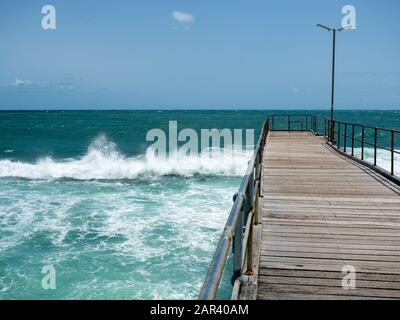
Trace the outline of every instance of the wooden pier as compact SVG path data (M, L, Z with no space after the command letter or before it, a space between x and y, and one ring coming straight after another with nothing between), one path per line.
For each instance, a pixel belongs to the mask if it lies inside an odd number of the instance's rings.
M327 145L324 139L308 132L270 132L264 151L262 175L262 229L261 252L259 262L257 299L331 299L400 298L400 187L369 168L351 160ZM355 289L343 290L342 281L346 274L341 271L346 266L355 267Z
M265 122L254 155L244 176L210 266L200 294L199 299L216 299L219 288L229 255L233 255L232 299L248 300L293 299L299 300L332 299L400 299L400 180L395 171L395 160L400 154L394 145L400 137L400 131L339 122L323 119L321 131L321 120L312 115L298 116L271 116ZM378 166L378 150L384 150L391 155L391 169L388 171ZM365 161L365 147L372 148L374 155L372 164ZM379 144L378 136L386 134L390 138L385 145ZM354 157L355 149L361 147L361 158ZM284 125L277 123L278 117L284 117Z

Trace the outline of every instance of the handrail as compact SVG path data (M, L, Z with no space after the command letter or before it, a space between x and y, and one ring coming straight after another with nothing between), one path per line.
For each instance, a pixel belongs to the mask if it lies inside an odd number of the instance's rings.
M233 199L234 203L232 207L209 268L199 296L199 300L211 300L216 298L231 246L233 254L233 269L232 276L233 292L232 297L237 297L240 291L241 277L246 274L253 274L253 244L252 233L253 227L261 223L260 215L258 204L260 196L263 153L269 131L284 131L275 127L276 118L287 117L287 127L285 131L301 131L293 130L291 124L295 122L301 122L302 131L309 131L316 135L320 134L318 122L323 120L323 135L329 144L340 151L343 144L343 152L347 154L347 140L351 139L352 158L354 158L355 141L361 141L361 162L366 163L364 159L365 145L371 144L374 148L374 167L377 167L377 153L379 149L384 149L378 143L378 134L381 129L362 125L333 121L333 128L329 119L311 115L271 115L265 121L254 152L239 188ZM393 129L382 129L391 133L390 149L391 153L391 173L386 174L396 181L400 181L395 175L394 165L395 161L394 154L400 154L395 148L395 134L400 133L400 131ZM365 128L374 128L374 143L370 143L365 137ZM361 139L357 139L355 133L355 127L361 127ZM303 122L299 120L292 121L294 117L304 118L306 130L303 130ZM345 123L344 133L340 133L340 127ZM351 136L348 135L349 124L351 127ZM341 144L340 138L344 138L344 142Z
M234 291L233 296L240 291L240 281L236 281L244 274L253 274L253 261L252 234L253 226L261 223L259 215L258 205L261 186L260 187L261 177L263 153L267 137L271 129L271 121L275 123L275 116L279 117L282 115L271 115L264 122L253 156L250 161L248 167L240 185L239 190L234 197L234 203L219 241L199 296L199 300L211 300L216 298L231 246L233 254L233 269L231 281L234 286ZM305 118L307 131L317 132L316 124L317 120L315 116L309 115L301 115ZM303 122L298 120L291 121L291 116L288 115L287 130L296 131L291 129L291 122L300 122L303 132ZM311 126L310 130L308 124L310 119Z
M271 124L270 131L287 131L291 132L302 131L300 132L306 131L310 131L318 135L318 117L314 115L306 114L285 114L287 115L279 114L273 114L269 117ZM280 129L276 126L276 118L287 118L287 121L283 122L284 127ZM294 129L292 124L300 124L300 129Z
M389 131L393 131L397 133L400 133L400 130L399 130L392 128L388 128L376 127L371 125L367 125L352 123L341 121L337 121L335 120L336 123L340 122L342 124L346 124L350 126L354 125L356 127L362 127L370 129L374 129L376 128L377 130L391 132ZM331 120L327 118L326 118L324 119Z
M211 300L216 298L229 253L230 246L232 246L233 254L233 267L232 284L242 275L245 256L250 259L249 254L246 255L247 250L251 250L251 246L248 245L250 233L245 231L243 237L243 230L248 229L249 221L253 221L254 216L254 223L258 224L258 216L253 207L254 203L257 203L260 193L259 185L261 174L262 153L264 148L269 131L269 117L264 123L254 154L249 164L245 175L242 180L239 190L234 196L234 202L210 266L205 280L199 296L199 300Z
M396 155L400 155L400 151L395 149L396 141L396 135L400 135L400 131L395 129L380 128L367 125L357 124L334 120L333 122L329 119L325 118L325 127L332 128L325 136L328 142L333 146L348 155L348 149L351 148L351 156L361 161L365 164L370 164L365 158L365 146L369 146L373 148L373 167L397 181L398 180L398 176L395 170ZM378 164L378 153L380 149L390 153L390 169L386 169L379 165ZM379 138L382 133L391 135L389 136L387 141L390 146L385 146L379 143ZM355 147L356 143L361 143L361 152L360 157L356 157L355 152ZM366 129L372 130L371 134L372 138L368 139L366 137ZM356 128L361 129L359 133L361 138L356 137ZM350 128L351 132L349 136L348 132ZM350 139L350 145L347 143Z

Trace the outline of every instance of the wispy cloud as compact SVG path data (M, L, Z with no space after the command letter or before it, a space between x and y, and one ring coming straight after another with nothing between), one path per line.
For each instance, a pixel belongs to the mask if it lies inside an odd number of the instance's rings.
M6 82L0 83L0 86L3 87L14 87L29 86L33 84L32 81L28 80L24 80L17 78L15 78L15 80L11 82Z
M298 94L302 91L296 87L292 86L291 85L290 89L293 93Z
M61 81L53 82L49 83L49 87L50 87L54 89L68 90L75 89L78 85L77 81L76 81L71 77L64 77Z
M5 90L10 89L12 90L17 89L27 89L32 90L30 89L47 90L71 90L75 89L79 87L82 79L78 81L70 77L65 77L60 80L53 81L45 83L34 83L29 80L24 80L17 77L12 81L0 82L0 88Z
M23 80L16 78L14 84L15 86L26 85L31 85L32 83L31 81L27 80Z
M194 16L191 14L178 11L174 11L171 13L171 17L175 20L180 23L187 24L193 23L195 20Z

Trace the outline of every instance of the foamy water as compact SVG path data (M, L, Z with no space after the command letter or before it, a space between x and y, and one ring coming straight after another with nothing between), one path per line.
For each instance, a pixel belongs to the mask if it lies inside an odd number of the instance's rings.
M377 152L377 166L382 168L389 172L391 171L391 165L392 161L391 156L391 152L386 150L378 149ZM364 160L372 164L374 163L374 148L364 148ZM395 175L400 176L400 154L395 153L394 158L394 171ZM355 157L361 159L362 148L355 148L354 153ZM400 152L400 149L395 151ZM350 151L347 152L350 153Z
M177 160L163 160L146 153L146 132L155 127L166 128L169 120L177 120L181 128L192 128L198 131L203 128L247 128L259 130L268 113L264 111L199 111L139 112L133 111L49 112L0 113L0 125L5 129L0 138L0 299L196 299L232 203L232 196L237 190L251 154L247 152L237 152L220 156L216 152L211 159L203 155ZM385 127L398 127L398 112L337 112L349 121L364 122L371 119ZM43 290L41 283L43 277L42 268L46 265L53 265L57 273L57 290ZM222 281L221 297L229 298L231 286L229 274ZM385 153L378 153L378 165L390 168L390 156ZM372 150L366 150L366 160L373 161ZM400 158L396 157L396 171L399 175Z
M144 155L133 157L127 157L117 151L117 146L111 141L107 140L104 136L99 136L90 146L86 155L80 158L56 161L48 157L40 159L33 163L5 160L0 160L0 177L16 177L32 179L53 179L68 178L80 180L101 179L108 180L129 179L158 177L168 175L177 175L187 177L191 177L195 175L212 175L235 176L242 175L252 152L225 152L218 150L207 150L197 156L190 156L164 160L154 156L152 152L148 152Z
M0 252L0 261L7 261L0 268L0 298L24 299L29 298L86 299L196 299L219 237L232 204L232 198L246 169L249 155L245 153L237 153L219 158L193 157L177 161L160 161L148 154L136 157L125 157L113 142L100 136L90 145L86 154L79 158L54 161L50 158L40 159L31 163L6 160L0 160ZM57 272L57 290L49 291L41 289L42 269L46 265L53 265ZM222 288L222 297L229 297L230 281L225 281Z

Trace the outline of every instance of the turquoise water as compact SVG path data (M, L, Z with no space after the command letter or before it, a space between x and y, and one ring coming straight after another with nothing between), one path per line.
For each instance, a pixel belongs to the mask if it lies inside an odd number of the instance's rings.
M263 121L270 112L261 111L73 111L55 112L0 112L0 124L2 131L0 138L0 299L191 299L197 296L232 203L232 196L238 187L250 156L249 152L236 153L229 158L210 160L191 158L178 162L159 161L145 155L150 143L146 141L146 133L153 128L168 130L168 121L177 120L179 129L192 128L198 131L203 128L255 129L256 138ZM337 119L400 129L400 111L343 111L337 113ZM42 267L52 264L56 271L56 290L42 289ZM229 278L226 274L219 298L228 298L230 287ZM383 155L379 160L383 163L387 160ZM313 114L325 115L324 111Z

